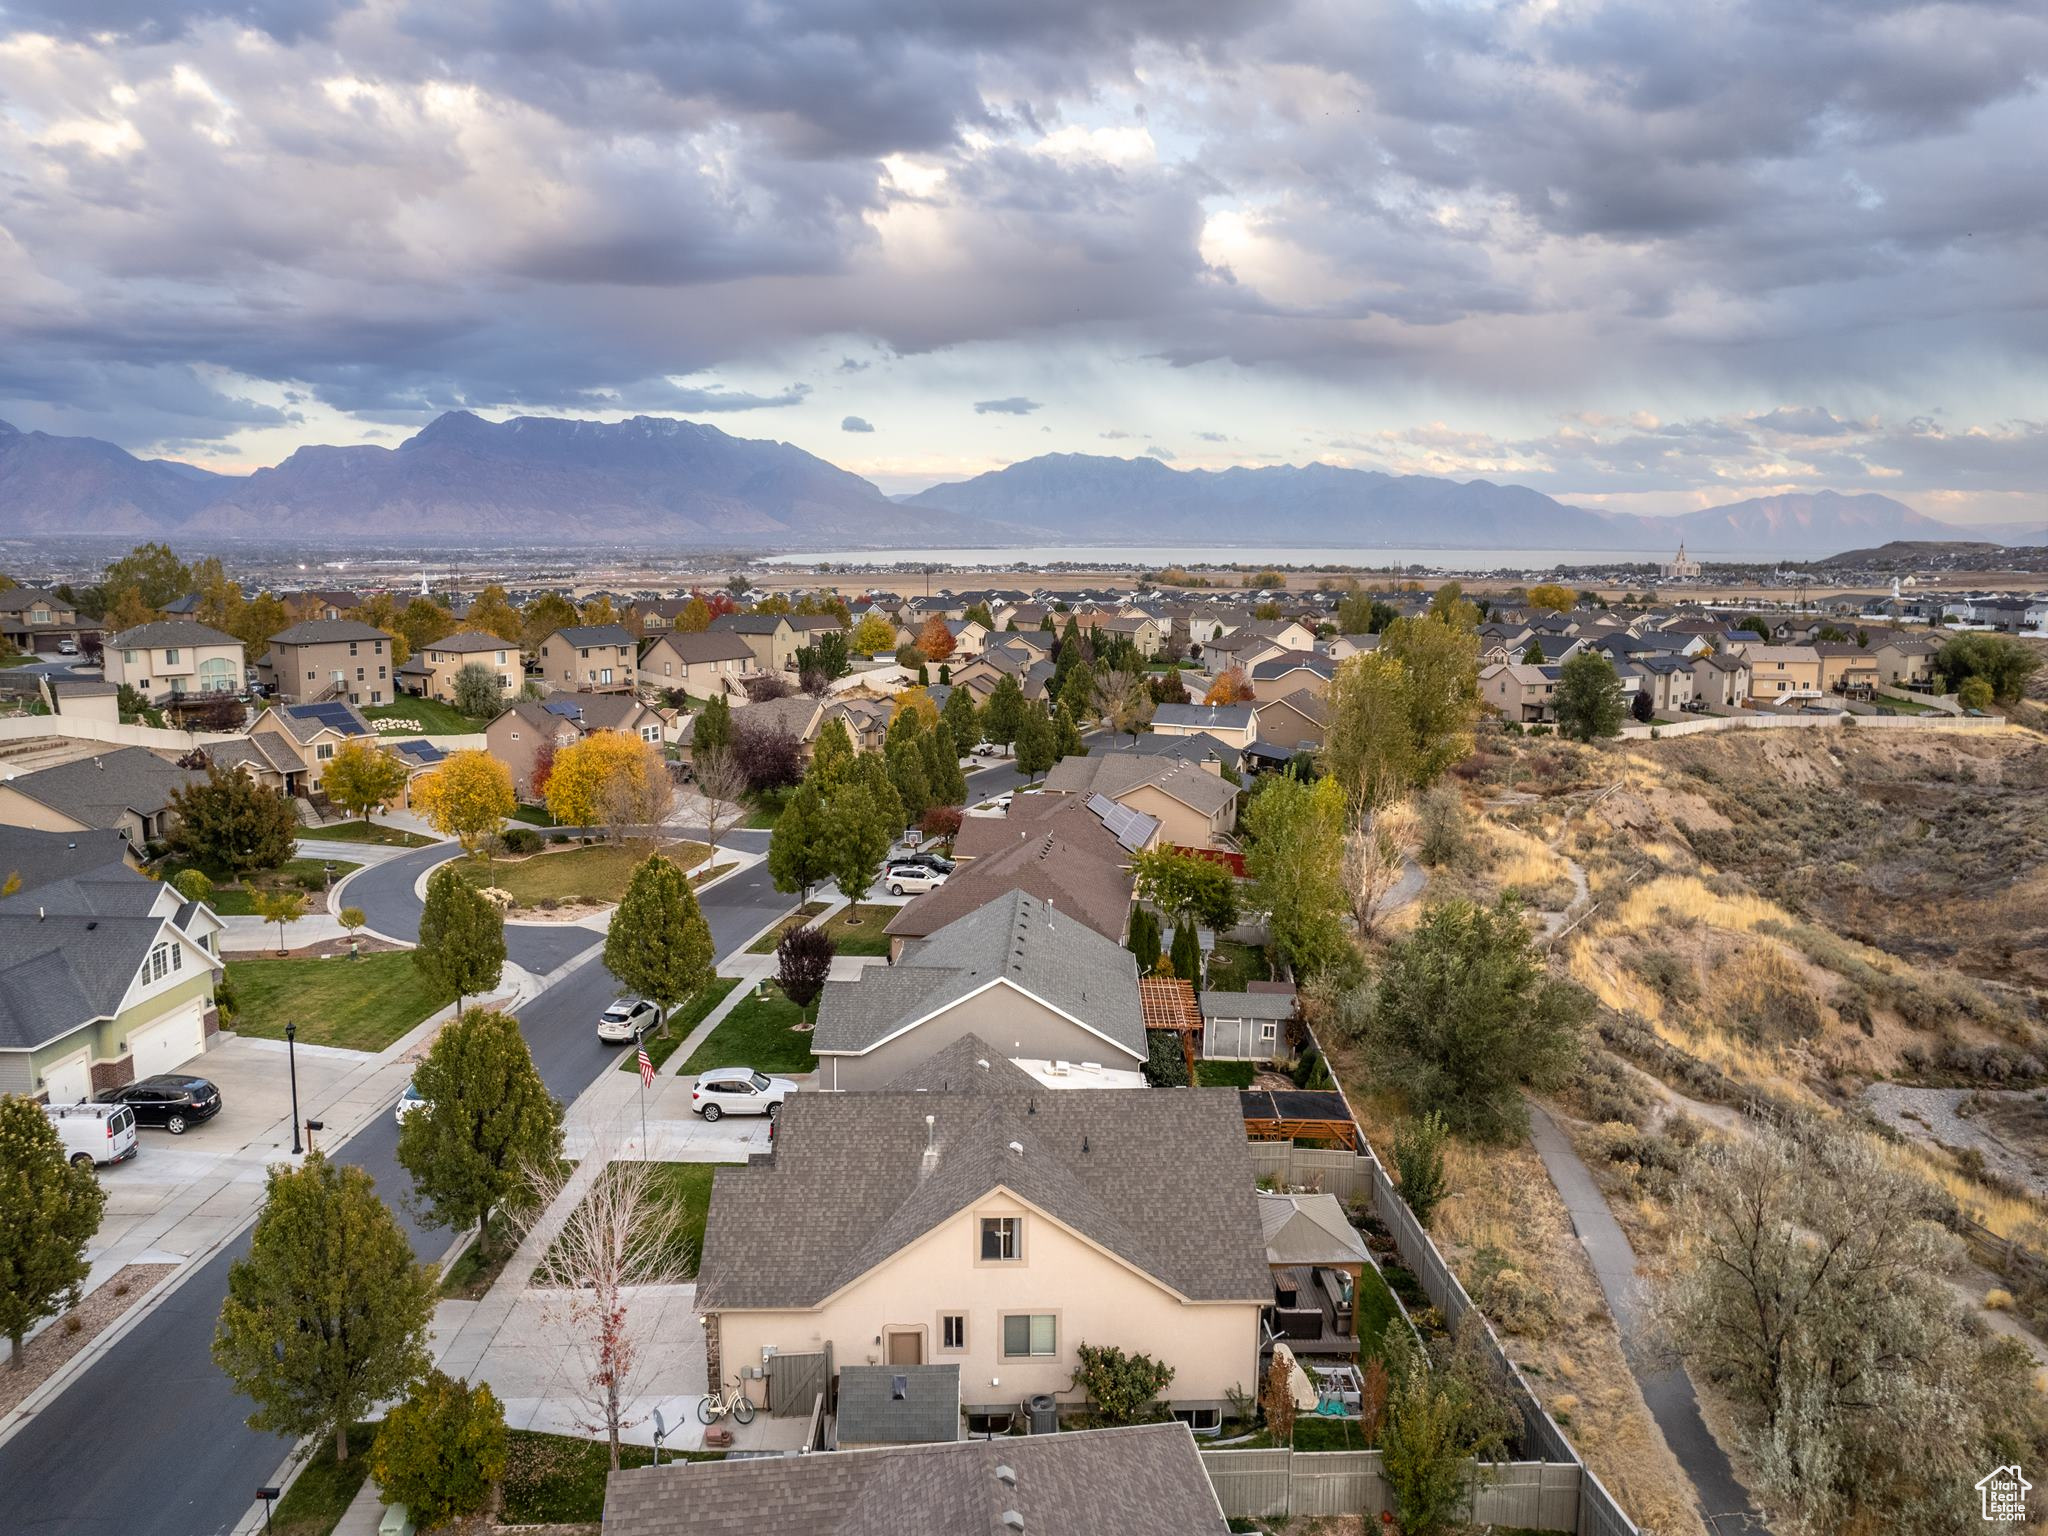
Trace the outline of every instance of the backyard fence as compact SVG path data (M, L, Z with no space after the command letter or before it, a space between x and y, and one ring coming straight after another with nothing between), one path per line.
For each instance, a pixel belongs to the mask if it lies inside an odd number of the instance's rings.
M1204 1467L1227 1518L1274 1519L1355 1514L1373 1517L1393 1511L1391 1491L1384 1477L1381 1451L1305 1452L1278 1449L1237 1451L1221 1449L1201 1452ZM1465 1515L1472 1523L1575 1533L1581 1530L1584 1472L1577 1463L1516 1462L1472 1466Z
M1853 729L1918 730L1980 730L1999 731L2007 728L2007 721L2001 716L1901 715L1855 715L1830 713L1810 715L1753 714L1718 715L1675 722L1663 726L1636 724L1623 726L1618 733L1623 739L1673 738L1686 735L1745 729L1840 729L1853 718Z

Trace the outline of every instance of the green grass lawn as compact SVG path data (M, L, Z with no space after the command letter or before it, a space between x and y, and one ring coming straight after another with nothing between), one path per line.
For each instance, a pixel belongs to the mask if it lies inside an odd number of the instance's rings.
M766 791L752 797L749 812L740 824L742 828L756 830L772 830L777 824L790 794L788 790Z
M543 853L516 860L460 859L454 864L474 886L495 886L509 892L523 905L536 905L545 900L561 902L614 902L621 898L632 870L648 856L648 847L639 843L589 845ZM680 867L689 871L702 863L710 851L704 844L682 842L667 845L664 851Z
M1872 701L1880 713L1889 712L1898 714L1915 715L1943 714L1947 713L1917 699L1909 700L1880 694L1875 696Z
M429 845L434 839L410 831L372 822L348 821L328 826L302 829L299 834L302 840L349 842L363 844L411 848Z
M1196 1085L1203 1087L1224 1087L1242 1089L1251 1087L1256 1066L1249 1061L1197 1060L1196 1065Z
M383 1050L442 1006L429 995L413 964L410 951L381 951L356 958L240 958L227 962L226 975L237 1005L232 1030L245 1035L282 1040L286 1022L297 1022L300 1041L370 1052Z
M802 1012L770 982L766 998L752 994L735 1007L691 1055L681 1070L684 1075L695 1075L715 1067L746 1066L768 1073L814 1072L818 1062L811 1050L811 1032L793 1027L802 1021Z
M362 867L352 862L302 857L289 860L274 870L257 872L243 885L218 885L207 903L221 916L250 916L255 914L254 897L257 890L297 889L307 894L306 907L309 913L320 910L323 904L323 867L331 863L333 884ZM163 867L168 880L191 866L184 861L170 860ZM291 942L291 928L287 924L286 941Z
M408 726L400 730L378 730L379 737L403 739L410 734L438 735L451 734L472 734L482 731L488 720L475 718L463 714L451 705L437 699L401 697L390 704L365 707L360 711L375 729L379 721L409 720L418 722L417 728Z
M324 1436L301 1473L274 1508L269 1529L273 1536L329 1536L366 1481L377 1425L361 1422L350 1427L348 1461L336 1464L332 1436Z
M1354 1293L1354 1308L1357 1320L1356 1334L1361 1342L1361 1359L1384 1358L1383 1336L1388 1327L1405 1330L1395 1299L1385 1279L1376 1269L1367 1267Z
M1271 974L1264 947L1243 945L1229 940L1219 939L1209 960L1206 981L1207 989L1214 991L1243 991L1246 981L1269 979Z
M449 1265L442 1278L438 1294L451 1299L478 1300L487 1292L517 1249L519 1234L501 1211L491 1219L492 1245L488 1255L481 1249L473 1232L466 1246Z
M897 909L886 906L872 905L861 908L861 920L858 926L850 926L851 907L842 908L824 923L824 928L840 954L856 956L887 956L891 943L883 928ZM813 902L791 915L748 946L748 953L763 954L773 953L785 932L815 916L825 903Z
M721 976L674 1012L670 1019L670 1036L666 1040L655 1034L648 1035L642 1042L658 1070L680 1045L685 1037L701 1023L740 982L739 978ZM621 1051L620 1071L637 1072L637 1052L629 1047Z
M603 1438L592 1440L510 1429L501 1518L506 1525L596 1524L601 1520L609 1463L608 1445ZM621 1445L621 1468L651 1466L654 1452L646 1446ZM723 1460L723 1453L663 1451L663 1462Z
M516 807L511 819L538 827L554 827L559 825L543 805L522 803Z
M1337 1418L1304 1411L1297 1416L1293 1432L1293 1449L1298 1452L1322 1452L1372 1450L1363 1437L1359 1421L1354 1418Z

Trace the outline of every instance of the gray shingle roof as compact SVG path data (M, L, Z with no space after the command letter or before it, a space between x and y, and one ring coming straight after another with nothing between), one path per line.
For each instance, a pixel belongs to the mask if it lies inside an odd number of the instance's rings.
M712 621L711 630L741 634L771 634L788 623L786 615L747 613L722 615Z
M274 636L271 644L289 646L340 642L385 640L390 637L372 625L355 620L345 619L306 621L292 626Z
M1250 675L1254 682L1277 680L1286 673L1297 670L1307 670L1327 679L1334 677L1335 663L1328 657L1317 652L1289 651L1255 664Z
M1296 997L1291 993L1282 994L1243 992L1204 991L1199 994L1199 1005L1204 1019L1215 1018L1284 1021L1294 1018L1297 1006Z
M154 815L166 809L172 791L203 780L203 772L181 769L141 747L123 747L6 780L7 786L85 825L98 828L115 827L125 812Z
M1255 716L1256 706L1251 704L1214 705L1165 703L1155 707L1154 726L1162 724L1204 731L1226 730L1239 731L1249 728Z
M241 645L234 637L211 627L191 620L166 620L142 624L119 633L105 643L109 649L138 649L163 647Z
M1118 800L1140 786L1149 785L1209 816L1226 807L1238 793L1236 786L1196 762L1177 757L1118 751L1062 760L1046 775L1046 790L1081 794L1098 793ZM1189 740L1214 740L1203 735Z
M515 652L519 650L518 642L507 641L493 634L475 630L467 630L450 635L424 646L421 650L461 653L494 653L501 650Z
M700 632L690 633L672 631L655 642L656 648L667 647L682 661L691 664L724 660L750 661L754 653L744 640L731 633Z
M1146 1055L1143 1018L1136 985L1136 961L1120 945L1071 917L1061 922L1055 908L1020 889L1011 889L908 946L891 968L869 968L856 980L827 982L819 1007L812 1048L817 1052L863 1053L919 1021L996 982L1008 984L1061 1011L1139 1060Z
M1009 1536L1006 1514L1021 1516L1024 1532L1049 1536L1221 1536L1228 1528L1188 1428L1176 1422L1064 1434L793 1457L754 1458L631 1469L610 1474L604 1507L603 1536L997 1536ZM999 1468L1009 1468L1015 1483L1002 1480Z
M108 827L82 831L46 831L0 825L0 884L11 875L19 875L23 883L19 894L126 861L129 846L119 832Z
M706 1310L814 1307L1000 1187L1191 1301L1263 1300L1270 1292L1240 1102L1230 1089L1020 1089L991 1086L979 1092L901 1091L793 1095L782 1107L773 1157L716 1171L696 1295Z
M613 646L636 646L637 642L631 632L622 624L582 626L567 626L556 631L549 638L561 638L570 646L580 648Z
M1113 942L1122 940L1133 889L1128 852L1091 806L1064 796L1026 796L1014 801L1008 818L972 818L973 842L963 849L956 838L956 853L971 855L944 884L913 899L893 916L885 930L893 937L926 937L1014 889L1051 903L1061 915L1070 914ZM1108 801L1104 803L1125 816L1136 815ZM1150 817L1137 819L1157 829ZM1031 808L1019 816L1018 806Z
M902 1445L958 1441L962 1436L960 1368L955 1364L843 1366L838 1373L837 1436L840 1445Z

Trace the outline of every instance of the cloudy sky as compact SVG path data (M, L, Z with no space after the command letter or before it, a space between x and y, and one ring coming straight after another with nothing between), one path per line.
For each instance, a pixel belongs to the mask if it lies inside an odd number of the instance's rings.
M274 462L305 442L397 442L440 411L691 415L739 434L786 439L902 490L1051 451L1157 455L1180 468L1306 460L1522 482L1586 504L1670 512L1782 489L1878 490L1962 523L2038 522L2048 515L2048 8L1858 0L1482 3L1477 0L51 0L0 0L0 419L230 469Z

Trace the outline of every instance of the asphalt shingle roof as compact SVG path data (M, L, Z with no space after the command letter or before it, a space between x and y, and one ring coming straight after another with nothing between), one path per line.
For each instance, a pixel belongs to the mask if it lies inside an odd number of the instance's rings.
M85 825L98 828L114 827L126 811L152 816L167 808L172 791L203 780L204 773L179 768L141 747L121 747L90 757L25 774L6 781L7 786Z
M958 1441L962 1435L960 1367L956 1364L841 1366L838 1379L837 1434L840 1445L919 1444Z
M466 630L438 639L420 649L431 652L476 653L504 651L518 652L518 643L505 640L493 634L476 630Z
M1128 852L1094 809L1067 796L1025 796L1013 801L1009 817L976 817L962 824L974 833L966 849L956 838L956 853L970 856L943 884L915 898L894 915L885 930L893 937L925 937L1014 890L1052 904L1060 915L1071 915L1114 943L1122 940L1133 889Z
M794 1095L782 1106L773 1156L715 1173L696 1298L704 1310L814 1307L1000 1187L1182 1296L1193 1301L1264 1300L1271 1294L1240 1102L1230 1089L1021 1089L991 1084L977 1092L901 1091Z
M1217 705L1164 703L1156 707L1153 719L1155 727L1162 724L1205 731L1229 730L1240 731L1251 727L1257 708L1252 704Z
M138 649L163 647L241 645L234 637L211 627L191 620L167 620L147 623L125 630L105 643L109 649Z
M570 626L559 629L550 638L560 638L575 648L633 646L637 644L631 632L621 624L588 626Z
M274 636L271 645L303 645L353 641L385 640L389 638L384 632L366 623L349 619L323 620L306 621L292 626Z
M1119 751L1064 758L1046 775L1046 790L1081 794L1098 793L1116 800L1142 786L1151 786L1208 816L1229 805L1238 788L1193 760ZM1214 740L1200 734L1188 740Z
M1184 1424L1164 1423L1030 1438L1009 1438L794 1457L752 1458L623 1470L609 1476L604 1511L603 1536L999 1536L1015 1536L1005 1517L1016 1514L1027 1536L1221 1536L1228 1528L1189 1431Z
M23 881L19 894L126 861L129 846L117 830L105 827L82 831L48 831L0 825L0 883L15 874Z
M856 980L827 982L819 1007L812 1048L817 1052L863 1053L915 1023L998 981L1037 997L1140 1060L1147 1054L1135 961L1120 945L1071 917L1061 922L1054 907L1020 889L1012 889L906 947L893 967L868 969Z

